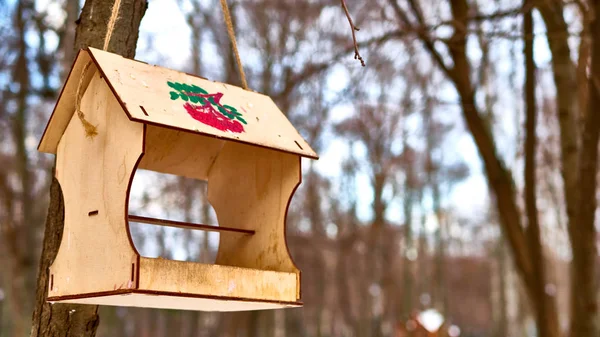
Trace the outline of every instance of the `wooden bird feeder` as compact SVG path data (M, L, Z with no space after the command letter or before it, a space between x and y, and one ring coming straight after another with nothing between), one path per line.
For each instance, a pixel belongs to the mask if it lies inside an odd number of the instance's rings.
M56 175L64 194L65 214L64 231L59 251L50 269L48 301L54 302L214 311L230 311L268 309L300 306L300 272L289 255L285 237L285 220L290 200L301 179L301 157L317 158L316 154L294 128L269 97L233 86L124 58L114 54L91 48L79 52L39 145L39 151L57 154ZM208 198L216 213L220 227L141 217L129 214L128 203L132 180L138 168L208 181ZM142 257L133 245L128 221L221 232L216 264L207 264ZM97 135L88 135L77 113L77 103L85 119L96 128Z

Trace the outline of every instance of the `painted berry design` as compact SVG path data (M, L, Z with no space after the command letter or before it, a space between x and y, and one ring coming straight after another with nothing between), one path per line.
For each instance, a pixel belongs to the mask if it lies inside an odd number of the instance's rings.
M220 101L224 94L220 92L210 94L199 86L176 82L167 82L167 85L174 90L169 92L171 100L176 100L180 99L186 102L183 106L189 115L196 120L202 123L223 131L238 133L244 132L244 125L247 123L240 113L234 107L227 105L222 105Z

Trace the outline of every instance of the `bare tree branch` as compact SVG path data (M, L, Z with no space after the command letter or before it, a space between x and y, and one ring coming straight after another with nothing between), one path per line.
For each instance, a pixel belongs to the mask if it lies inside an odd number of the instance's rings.
M421 15L417 15L419 25L417 29L411 29L412 25L408 17L405 12L401 8L396 0L389 0L390 5L392 6L396 14L401 22L402 26L409 27L409 31L415 31L422 42L435 61L448 77L453 78L453 70L446 65L440 53L436 50L432 40L427 31L423 29L425 25L424 21ZM416 4L414 4L414 1L410 1L413 2L412 6L416 8Z
M506 235L511 246L517 268L525 284L529 294L533 292L532 272L532 262L529 248L522 225L521 215L515 200L515 190L511 173L503 164L496 150L493 137L484 122L475 102L475 91L469 78L470 67L466 52L466 42L469 5L465 0L451 1L452 14L454 19L454 33L448 46L454 65L451 69L446 65L440 53L435 49L431 37L422 29L418 29L417 34L431 56L437 64L453 83L461 99L462 111L467 126L472 135L484 164L489 186L494 193L503 231ZM402 26L412 26L407 15L395 0L389 0L400 20ZM420 8L414 0L408 0L412 11L417 20L418 27L422 28L425 24Z
M347 7L346 2L345 0L340 0L341 2L342 7L346 15L351 28L354 46L355 56L354 54L354 59L358 59L363 67L365 66L365 63L363 59L360 55L357 42L356 37L355 31L359 31L360 29L354 25L353 21Z

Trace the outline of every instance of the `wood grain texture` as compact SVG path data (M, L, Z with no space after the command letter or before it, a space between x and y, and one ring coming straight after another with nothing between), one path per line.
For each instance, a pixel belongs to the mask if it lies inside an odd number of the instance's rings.
M79 118L73 114L59 145L57 159L56 176L62 187L65 205L65 225L60 248L55 260L50 268L50 273L53 283L48 296L60 296L134 287L135 281L132 277L132 264L136 263L138 257L128 238L125 218L128 186L133 174L135 164L143 152L144 125L130 122L106 84L96 71L82 99L81 108L89 122L97 126L98 135L92 138L87 138Z
M84 67L87 63L92 61L87 51L80 51L77 56L60 94L56 105L47 125L40 142L38 146L38 151L49 153L56 153L59 142L69 123L75 111L75 107L77 87ZM94 74L96 67L94 63L88 71L88 74ZM84 82L84 86L87 87L87 83Z
M219 265L203 264L152 258L140 257L140 278L139 289L148 291L186 293L192 293L197 295L230 297L263 300L291 302L296 302L296 275L292 273L270 271Z
M34 337L50 336L73 337L91 337L96 336L96 330L100 320L96 306L82 305L62 305L52 306L46 303L49 267L57 252L59 247L64 224L63 200L57 180L53 178L45 233L39 269L31 332L29 336ZM61 38L61 49L64 54L61 58L67 67L75 58L76 51L88 45L101 45L107 29L106 21L111 11L114 1L110 0L98 1L94 0L86 1L82 9L79 1L67 0L61 3L65 6L65 33ZM109 50L132 58L136 48L139 24L147 8L147 0L123 0L120 10L120 18L115 25ZM19 6L26 10L28 6Z
M208 171L226 141L201 135L148 125L146 133L146 153L140 164L140 168L158 172L177 175L195 179L204 180L208 180Z
M127 59L122 56L90 48L90 53L116 94L127 108L129 114L133 120L176 128L210 136L253 144L315 158L316 154L277 107L270 97L232 85L211 81L184 73ZM182 100L171 100L169 94L172 89L167 85L168 81L197 85L210 93L223 93L222 103L236 108L243 116L247 123L244 127L245 132L240 133L224 132L197 121L190 117L183 107ZM147 116L139 107L144 106Z
M195 297L190 297L161 294L130 293L130 294L103 296L63 300L59 303L71 303L92 304L116 306L123 306L153 308L205 311L216 311L220 312L277 309L300 307L302 303L289 303L267 302L248 301L229 299L222 299Z
M254 235L245 237L221 236L216 262L218 264L241 267L295 273L299 281L299 272L287 250L284 225L288 202L300 181L300 162L298 156L230 142L226 143L209 174L208 197L215 210L220 226L248 229L256 231Z
M127 59L121 56L89 47L87 52L82 51L66 84L64 93L59 100L56 111L51 119L52 124L44 135L39 147L39 151L54 153L57 145L66 125L61 121L68 120L74 108L73 91L79 78L81 64L91 56L130 119L135 121L179 130L273 149L312 158L319 158L316 154L277 107L270 97L231 85L211 81L184 73ZM219 93L223 95L221 100L223 104L235 107L242 115L247 124L243 125L244 131L240 133L223 131L200 122L191 117L183 106L182 99L171 100L170 95L171 88L167 85L168 81L196 85L213 94Z
M184 74L127 60L105 52L93 51L98 67L91 66L83 82L85 93L81 102L81 109L90 123L98 127L98 136L88 138L68 99L74 100L77 88L68 83L64 88L65 102L59 102L39 149L58 152L56 176L62 187L65 199L65 229L58 255L50 268L49 299L64 302L218 311L252 310L300 305L300 272L289 255L285 237L285 219L290 199L301 180L300 156L308 156L312 152L281 113L267 97L237 88L204 80ZM208 181L208 195L222 228L206 226L201 229L238 232L222 236L215 265L139 257L129 238L128 220L155 224L189 228L199 225L159 219L150 219L128 215L129 188L138 163L140 168ZM252 106L259 107L265 122L238 136L230 133L223 135L203 131L193 126L194 132L176 130L172 123L182 123L177 128L193 125L196 120L184 120L174 114L169 97L159 99L158 82L168 95L167 80L192 83L203 81L200 85L209 90L220 90L237 100L254 102ZM91 60L85 52L81 51L70 78ZM289 140L301 153L282 144ZM114 293L132 293L123 297ZM80 84L74 77L70 82Z

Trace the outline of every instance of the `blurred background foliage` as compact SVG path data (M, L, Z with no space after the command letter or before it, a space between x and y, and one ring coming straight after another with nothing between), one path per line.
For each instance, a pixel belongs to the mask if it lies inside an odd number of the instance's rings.
M302 309L224 314L128 308L101 307L98 336L382 337L427 336L423 329L440 336L535 336L535 307L514 263L515 248L504 238L495 196L470 132L464 122L460 78L472 85L475 106L494 142L502 167L515 173L511 176L517 208L524 209L524 103L523 4L513 0L468 0L468 16L460 18L448 1L418 0L420 10L414 11L414 1L346 1L356 25L360 51L367 67L353 59L354 48L348 23L338 0L235 0L230 2L240 50L251 89L270 95L321 157L318 161L303 160L303 181L289 209L287 238L292 257L302 271ZM75 25L82 3L77 0L0 0L0 233L0 337L25 336L29 330L53 158L35 150L72 61ZM570 315L569 268L572 256L561 169L561 144L556 107L557 87L550 42L557 37L548 33L548 19L535 9L533 39L537 89L537 203L544 260L531 260L546 267L542 291L555 302L560 331L568 330ZM136 59L240 85L218 0L150 0L140 31ZM206 200L206 182L144 172L135 177L130 213L216 224L214 212ZM190 261L214 262L219 234L135 224L131 226L135 245L142 255ZM589 51L584 45L585 1L554 2L569 34L559 36L572 48L567 57L577 66ZM464 52L470 65L464 73L448 75L439 62L460 70L455 47L458 18L464 22ZM575 98L586 93L574 87L569 94Z

